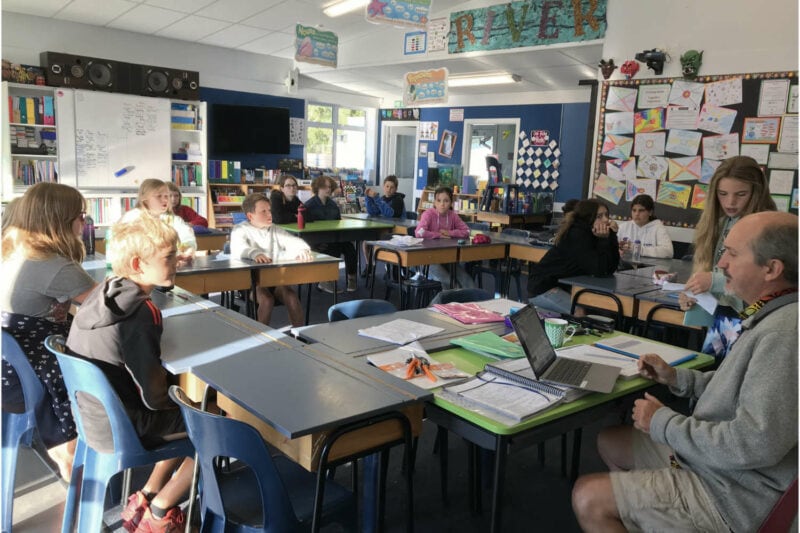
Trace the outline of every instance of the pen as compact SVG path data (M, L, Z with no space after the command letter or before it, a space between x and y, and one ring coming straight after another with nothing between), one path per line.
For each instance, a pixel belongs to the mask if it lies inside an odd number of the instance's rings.
M120 177L129 172L135 169L135 166L130 165L132 166L127 166L113 173L115 177Z

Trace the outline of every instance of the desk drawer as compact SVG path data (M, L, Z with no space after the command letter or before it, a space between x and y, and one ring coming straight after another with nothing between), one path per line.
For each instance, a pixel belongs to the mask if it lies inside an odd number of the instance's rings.
M506 256L506 244L495 244L483 245L476 247L470 247L460 248L458 259L460 262L488 260L493 259L504 259Z
M176 275L176 285L194 294L207 294L213 292L218 292L238 290L247 290L251 288L251 278L249 270L239 270L235 271L213 272L182 275Z
M548 250L544 248L540 248L515 244L510 244L508 254L510 258L534 262L539 262L544 256Z

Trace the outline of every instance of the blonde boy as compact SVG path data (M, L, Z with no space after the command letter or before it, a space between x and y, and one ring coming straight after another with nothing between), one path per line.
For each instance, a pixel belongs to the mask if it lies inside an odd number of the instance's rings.
M245 197L242 207L249 221L237 225L233 230L231 236L231 257L263 263L269 263L280 260L311 261L313 257L309 246L301 239L293 236L281 228L272 224L272 217L269 199L262 193L254 193ZM264 324L269 324L276 297L283 302L287 309L291 326L302 326L304 322L302 308L295 291L286 285L275 287L257 287L257 296L258 308L257 319Z
M168 397L169 376L161 364L160 343L163 329L161 312L150 299L149 294L156 286L173 286L177 265L178 234L172 227L154 217L139 217L129 222L120 222L113 227L113 238L108 244L113 252L113 276L108 278L86 298L75 316L67 341L68 348L75 353L97 362L120 397L144 445L148 447L163 443L167 436L186 431L179 409ZM186 518L177 504L183 500L190 486L193 461L187 458L158 462L144 487L131 496L122 514L123 526L127 531L175 531L182 528ZM114 449L102 406L88 398L80 407L85 421L96 421L96 427L86 428L91 437L90 445L100 449Z

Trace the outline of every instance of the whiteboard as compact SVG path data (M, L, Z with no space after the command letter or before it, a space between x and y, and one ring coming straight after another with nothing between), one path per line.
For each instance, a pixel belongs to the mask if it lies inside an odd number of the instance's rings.
M79 90L75 92L75 141L77 186L81 188L93 187L98 188L126 189L137 188L144 179L151 178L170 180L171 151L170 138L170 101L165 99ZM130 169L118 177L114 174L123 169Z

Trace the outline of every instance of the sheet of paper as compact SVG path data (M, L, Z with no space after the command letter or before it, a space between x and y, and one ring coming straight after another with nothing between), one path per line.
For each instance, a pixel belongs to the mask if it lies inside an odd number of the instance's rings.
M788 93L790 84L790 80L786 79L778 80L762 80L761 83L759 95L758 116L773 116L782 115L787 108Z
M510 315L512 309L516 308L519 309L525 305L520 302L504 298L495 298L497 299L488 300L476 303L481 307L487 310L498 313L504 316Z
M669 158L669 181L694 181L699 179L701 175L701 156L690 157Z
M701 307L710 314L714 314L715 311L718 304L717 300L711 293L707 292L695 294L690 291L685 291L686 295L696 300L697 305Z
M682 80L676 80L673 84L670 93L669 100L669 104L679 106L690 108L699 109L701 104L705 89L705 84Z
M722 160L739 155L739 136L735 133L712 136L703 138L703 157L715 160Z
M600 174L594 185L593 194L604 199L609 201L615 205L617 205L625 192L625 184L604 174Z
M798 113L798 85L791 85L790 87L786 112L796 114Z
M721 106L738 104L742 102L742 77L737 77L709 83L705 84L705 93L706 103L716 106Z
M773 170L775 169L769 171L769 186L771 194L778 194L787 195L791 194L794 177L794 171L786 170Z
M701 170L701 175L700 182L706 184L710 183L711 179L717 168L721 163L721 161L708 158L707 154L703 159Z
M637 98L637 89L626 88L617 86L609 86L606 101L606 109L611 110L632 112L634 110Z
M704 130L720 134L726 134L730 133L732 127L737 114L736 110L705 104L701 109L697 122L696 129Z
M427 357L427 353L419 342L413 342L408 345L399 347L386 351L368 355L367 360L375 366L401 379L405 379L408 367L407 361L412 357ZM430 369L436 378L433 382L424 373L408 379L408 382L425 389L430 389L441 386L450 380L468 377L466 373L458 371L452 363L438 363L430 359Z
M665 151L690 156L697 155L702 137L702 133L698 131L675 129L670 129L668 136Z
M632 157L627 159L612 159L606 161L606 174L610 177L622 181L633 179L636 177L636 159Z
M639 375L637 360L599 347L588 345L578 345L557 350L557 356L586 362L603 364L613 366L620 368L620 375L623 379L635 377Z
M762 165L766 165L768 161L770 146L767 144L742 144L740 147L740 155L752 157L758 163Z
M637 175L646 178L661 180L666 179L669 166L667 158L660 156L655 156L645 155L638 158Z
M637 107L641 109L664 107L667 105L669 99L671 88L670 84L655 84L653 85L640 85L638 91L638 98Z
M769 153L768 169L769 168L798 170L798 154L774 152Z
M683 291L686 285L682 283L666 282L661 285L662 290L666 292L677 291Z
M670 182L661 182L655 202L674 207L686 208L689 201L692 189L691 185L685 185L680 183Z
M629 159L633 145L633 139L627 136L611 134L607 134L604 139L601 152L603 156L618 159Z
M626 183L626 201L632 201L637 195L645 194L654 198L656 196L658 181L654 179L629 179Z
M654 108L641 111L637 111L634 115L634 129L635 133L645 133L663 130L664 128L664 112L663 108Z
M693 186L691 202L690 207L694 209L705 210L705 204L708 192L708 185L698 183Z
M798 153L798 118L797 114L792 116L784 116L782 122L780 132L780 139L778 145L778 152L789 152Z
M787 195L771 195L772 198L776 205L776 210L782 212L788 212L790 207L791 196Z
M396 319L380 325L363 329L357 331L359 335L402 345L442 332L443 328L429 325L404 319Z
M699 104L698 107L670 106L666 108L666 116L665 127L668 129L679 129L690 130L696 128L699 114Z
M635 148L634 153L637 155L654 155L659 156L664 155L665 144L666 140L666 132L656 132L652 133L642 133L635 135Z
M605 133L616 134L629 134L634 132L634 120L632 112L621 112L619 113L606 113L605 118Z

